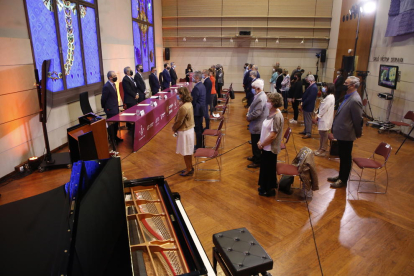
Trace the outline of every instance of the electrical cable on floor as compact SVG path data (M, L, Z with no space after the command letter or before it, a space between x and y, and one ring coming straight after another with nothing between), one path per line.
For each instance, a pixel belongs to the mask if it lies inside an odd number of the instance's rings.
M310 212L309 207L308 201L306 195L305 196L307 209L309 217L309 221L311 226L313 237L315 247L317 256L320 269L321 273L322 276L323 276L323 271L320 258L316 241L316 238L313 226Z

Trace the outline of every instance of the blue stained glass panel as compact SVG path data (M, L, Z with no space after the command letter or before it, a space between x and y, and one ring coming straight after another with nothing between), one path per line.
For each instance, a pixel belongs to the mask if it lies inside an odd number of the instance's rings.
M148 22L152 24L153 22L153 11L152 2L154 1L150 0L146 0L147 4L146 5Z
M141 31L142 43L141 47L142 51L142 59L144 73L145 72L149 71L149 63L148 65L149 58L149 54L148 35L148 26L143 24L138 24L141 26L140 31Z
M84 73L83 68L81 49L81 45L79 35L79 29L77 16L79 16L75 4L68 1L62 1L61 3L66 3L62 6L58 3L58 15L62 49L64 64L64 73L66 76L66 81L68 89L85 85ZM66 5L67 2L70 5Z
M135 65L142 64L141 43L141 41L140 30L137 22L133 22L133 33L134 47Z
M81 6L81 23L83 38L84 53L87 79L88 84L96 83L101 81L100 60L99 56L99 52L97 36L95 16L95 9L85 6Z
M146 14L146 0L138 0L139 2L139 18L137 18L143 21L147 21Z
M54 15L51 6L46 6L43 1L33 0L27 0L26 2L29 22L36 67L39 71L39 76L42 76L41 68L44 60L51 59L54 67L50 66L57 74L53 76L57 77L60 72L62 72L60 64L59 48L58 46ZM55 79L57 80L47 82L47 89L54 92L63 90L63 79Z
M138 9L139 7L138 0L131 0L132 15L133 16L131 17L136 19L138 16Z
M149 56L149 60L150 64L149 69L149 71L151 67L155 66L155 55L154 38L154 32L153 27L149 27L148 36L148 42Z
M96 0L84 0L82 1L88 2L93 4L95 1Z

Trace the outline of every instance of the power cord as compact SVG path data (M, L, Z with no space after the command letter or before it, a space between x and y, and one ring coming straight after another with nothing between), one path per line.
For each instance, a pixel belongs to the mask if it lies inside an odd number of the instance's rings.
M322 276L323 276L323 271L320 258L316 241L316 238L313 226L310 212L309 207L308 201L306 195L305 196L307 209L309 217L309 221L311 226L313 238L314 243L318 260L319 265L321 273Z

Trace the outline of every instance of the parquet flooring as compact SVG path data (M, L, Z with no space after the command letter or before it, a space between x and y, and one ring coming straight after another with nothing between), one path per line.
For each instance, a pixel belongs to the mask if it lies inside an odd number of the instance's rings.
M356 194L357 182L351 182L349 196L345 189L334 190L329 187L326 177L335 175L339 165L339 161L315 156L320 183L320 190L315 192L312 200L307 203L288 203L276 202L275 198L264 198L257 195L258 169L249 171L246 167L249 163L245 158L251 154L251 147L247 142L251 137L246 129L245 112L241 100L242 94L236 94L236 99L231 102L231 111L227 125L224 153L222 157L223 169L221 182L194 181L192 177L185 179L176 173L184 168L183 158L175 153L175 139L172 135L170 122L155 138L136 153L131 153L131 138L127 131L122 131L123 142L119 147L124 175L129 179L160 175L165 175L172 191L180 193L182 202L207 254L211 259L212 234L222 231L242 227L247 227L274 260L272 275L321 275L317 252L319 256L324 275L414 275L414 157L414 141L407 141L398 155L394 154L404 137L394 133L378 134L376 128L364 127L363 137L354 143L353 156L369 157L382 140L392 144L393 150L388 162L389 182L388 193L384 195L364 194ZM65 168L41 173L37 172L0 188L0 205L47 191L63 184L69 179L70 171ZM319 138L303 140L298 133L304 128L300 125L290 125L293 130L293 136L287 145L291 161L295 155L295 150L305 146L316 150L319 144ZM377 176L377 181L383 189L386 180L385 172L380 172ZM372 172L365 172L364 178L374 177ZM215 166L215 161L206 162L206 166ZM374 187L367 183L363 188L370 189ZM288 113L288 119L292 118L292 113ZM311 226L309 215L313 225L314 233ZM285 119L285 130L288 124ZM352 178L357 178L354 172Z

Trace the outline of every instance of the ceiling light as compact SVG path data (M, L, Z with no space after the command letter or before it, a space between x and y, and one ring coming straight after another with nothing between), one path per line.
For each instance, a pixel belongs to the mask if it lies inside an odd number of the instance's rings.
M371 13L375 11L376 9L376 3L373 1L368 1L370 2L363 3L361 7L361 12L366 13Z

